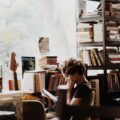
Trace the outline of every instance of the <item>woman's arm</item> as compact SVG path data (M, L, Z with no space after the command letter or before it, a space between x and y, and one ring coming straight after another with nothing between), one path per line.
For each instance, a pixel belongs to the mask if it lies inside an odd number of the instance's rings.
M70 104L72 99L72 94L74 87L75 82L71 80L68 80L67 83L68 88L67 95L67 104Z
M80 105L80 98L72 98L70 102L70 105Z

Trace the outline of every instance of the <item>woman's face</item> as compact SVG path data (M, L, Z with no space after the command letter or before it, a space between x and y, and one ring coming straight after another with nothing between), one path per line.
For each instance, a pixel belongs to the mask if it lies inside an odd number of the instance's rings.
M68 75L67 79L68 77L68 81L69 80L75 81L74 82L78 80L79 76L78 73L76 73L72 75Z

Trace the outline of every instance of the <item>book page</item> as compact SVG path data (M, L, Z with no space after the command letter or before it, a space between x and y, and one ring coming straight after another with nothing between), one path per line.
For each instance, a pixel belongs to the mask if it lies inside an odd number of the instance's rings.
M57 102L57 100L58 100L56 96L52 95L51 93L44 89L42 89L41 93L42 91L42 95L43 94L47 97L48 97L52 100L54 101L52 102Z

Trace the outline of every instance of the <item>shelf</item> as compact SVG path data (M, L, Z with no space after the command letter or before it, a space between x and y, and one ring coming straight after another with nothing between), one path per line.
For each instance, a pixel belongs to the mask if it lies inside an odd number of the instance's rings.
M119 3L120 3L120 0L105 0L106 2ZM95 1L100 2L102 0L88 0L91 1Z
M120 67L120 63L115 63L117 64L111 64L106 66L107 69L119 69Z
M97 46L98 47L102 47L103 46L103 42L85 42L83 43L83 42L78 44L82 47L88 46L86 47L92 46L90 47L94 46L93 47ZM106 46L112 46L117 47L115 46L120 46L120 42L118 41L108 41L107 43L106 41Z
M80 46L84 47L85 46L90 47L88 46L93 46L94 47L95 46L100 47L98 46L102 47L103 46L103 42L87 42L83 43L79 43L80 45Z
M88 69L91 70L97 70L104 69L104 66L88 66Z
M118 41L108 41L106 44L106 46L120 46L120 42Z
M106 69L120 69L120 64L118 63L116 64L110 64L106 66ZM88 69L91 70L96 70L105 69L105 66L88 66Z
M97 15L99 16L94 16L81 18L78 20L77 19L77 23L96 23L102 21L102 16L101 16ZM120 18L118 18L110 16L106 16L104 17L105 21L113 21L120 22Z
M116 89L112 90L108 90L108 93L119 92L120 92L120 89Z
M102 21L102 16L98 15L99 16L94 16L81 18L78 20L77 19L77 23L94 23Z
M105 16L105 20L108 21L113 21L120 22L120 18L118 18L111 16Z

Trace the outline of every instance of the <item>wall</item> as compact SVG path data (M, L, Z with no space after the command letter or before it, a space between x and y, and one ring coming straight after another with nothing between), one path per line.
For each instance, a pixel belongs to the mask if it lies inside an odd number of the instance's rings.
M7 82L9 79L13 79L13 74L9 67L10 57L10 53L12 52L16 52L16 57L18 65L17 71L18 79L22 80L21 63L21 56L35 56L36 58L36 69L38 70L40 69L38 63L38 61L41 56L39 52L38 45L38 41L39 37L43 36L51 38L50 39L50 51L49 55L57 55L58 57L58 62L62 63L66 58L72 57L76 57L76 52L75 31L75 0L23 0L25 1L17 0L0 0L0 64L2 65L3 69L3 85L4 89L8 88ZM89 9L92 4L93 8L95 7L93 3L92 2L88 7ZM90 8L88 11L91 10Z
M6 90L8 88L7 81L7 80L12 79L13 79L13 75L9 68L10 54L12 51L16 52L16 57L18 65L17 71L18 77L18 79L22 79L21 74L21 56L35 56L36 58L36 69L38 70L40 69L38 65L38 59L41 57L39 52L38 45L38 41L39 37L44 36L49 37L50 39L50 55L57 55L58 57L58 61L61 62L70 57L76 57L76 53L75 34L75 1L73 0L23 0L25 1L17 0L0 0L0 53L0 64L2 64L3 68L3 85Z

